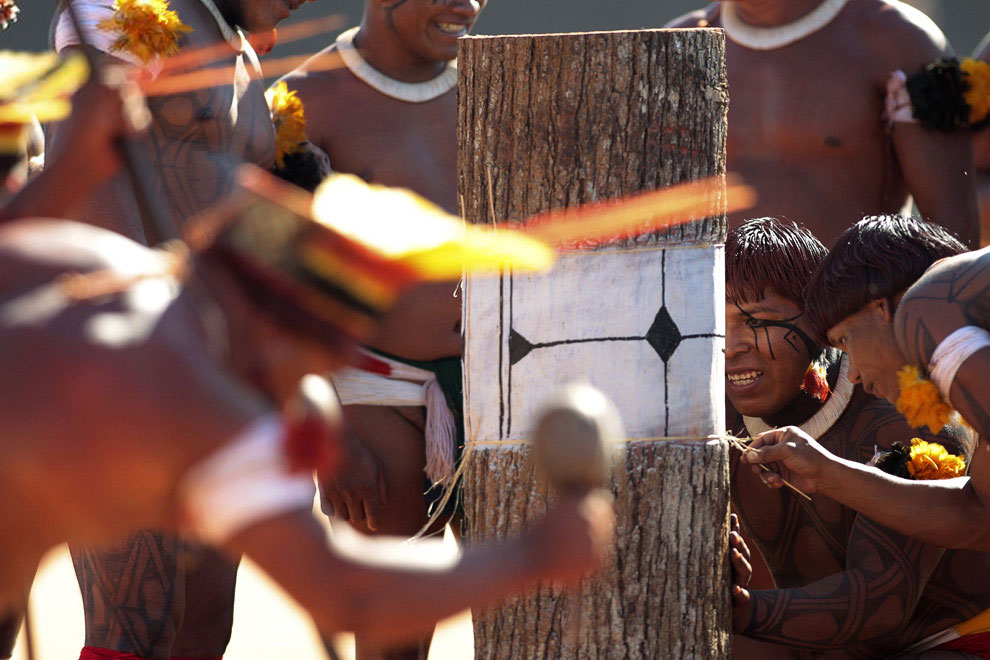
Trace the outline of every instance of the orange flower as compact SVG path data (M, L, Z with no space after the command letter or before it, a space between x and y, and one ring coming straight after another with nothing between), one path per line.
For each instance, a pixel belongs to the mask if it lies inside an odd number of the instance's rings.
M905 365L898 373L900 388L900 395L896 404L897 410L904 415L908 423L916 429L926 425L932 433L937 433L949 422L953 409L944 402L936 386L932 381L922 378L917 367Z
M913 438L910 453L910 459L907 465L908 470L915 480L932 480L953 478L966 475L966 464L964 458L951 454L940 444L927 442L918 438Z

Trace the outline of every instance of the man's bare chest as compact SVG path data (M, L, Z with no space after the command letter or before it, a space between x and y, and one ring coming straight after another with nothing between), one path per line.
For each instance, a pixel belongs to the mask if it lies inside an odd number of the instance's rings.
M746 53L729 60L728 70L730 94L728 145L730 157L764 156L783 157L847 157L876 151L883 146L885 126L883 120L883 89L877 76L853 61L834 62L835 58L825 56L796 63L765 53Z
M405 112L401 109L384 111L371 105L362 113L358 107L352 108L322 130L323 146L335 171L353 173L371 182L409 188L452 211L456 210L456 181L457 155L455 110L451 103L428 112L424 106L414 106Z

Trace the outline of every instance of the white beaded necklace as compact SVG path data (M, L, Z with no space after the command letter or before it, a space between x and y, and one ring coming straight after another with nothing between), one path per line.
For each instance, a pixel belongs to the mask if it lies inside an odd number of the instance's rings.
M398 100L413 103L423 103L437 98L448 92L457 85L456 61L448 63L441 74L428 81L417 83L398 81L387 76L373 67L360 53L353 42L359 28L355 27L340 34L335 41L337 49L345 65L352 74L382 94Z
M823 28L833 21L844 8L849 0L824 0L816 9L793 22L785 25L769 27L759 27L748 24L739 19L737 2L724 2L721 9L721 24L728 38L742 46L755 50L771 50L778 49L805 38Z
M810 418L798 427L816 440L822 437L835 423L845 411L849 404L854 391L854 385L848 378L849 359L844 353L840 362L840 369L836 386L832 394L823 406ZM743 416L744 424L747 432L751 437L776 428L768 424L759 418Z

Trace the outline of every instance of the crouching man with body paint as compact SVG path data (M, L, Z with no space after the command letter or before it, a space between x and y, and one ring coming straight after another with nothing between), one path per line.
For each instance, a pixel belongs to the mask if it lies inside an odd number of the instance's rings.
M731 499L742 523L765 558L777 589L747 591L747 549L736 535L733 560L739 579L733 589L735 631L750 639L736 639L735 658L798 658L801 651L838 657L880 658L909 647L920 639L968 619L990 606L990 556L980 553L942 550L902 536L826 497L816 496L809 501L789 489L768 490L735 452L732 467ZM950 451L967 455L972 443L964 429L948 426L940 436L918 434L889 403L870 394L859 384L845 354L812 340L802 292L828 251L808 231L793 224L766 218L749 221L730 233L726 246L726 387L730 403L729 432L738 437L748 437L778 426L797 425L838 457L859 464L869 461L876 451L918 436L945 445Z

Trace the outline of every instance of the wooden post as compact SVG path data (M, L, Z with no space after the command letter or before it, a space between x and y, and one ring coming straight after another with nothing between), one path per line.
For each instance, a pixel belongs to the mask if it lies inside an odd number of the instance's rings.
M608 393L622 413L629 441L623 466L612 479L618 515L617 546L603 574L569 597L549 585L474 614L476 657L489 659L566 658L726 658L729 653L730 611L726 557L728 529L728 450L724 441L705 439L724 430L722 338L724 334L724 200L715 194L709 219L562 257L552 273L538 278L506 272L499 278L467 277L464 302L466 463L464 477L467 540L510 536L545 510L550 494L535 476L526 441L541 400L560 383L583 378ZM459 187L465 218L474 223L517 221L537 213L725 173L727 92L722 32L715 30L651 30L585 34L463 38L460 42L458 99Z

